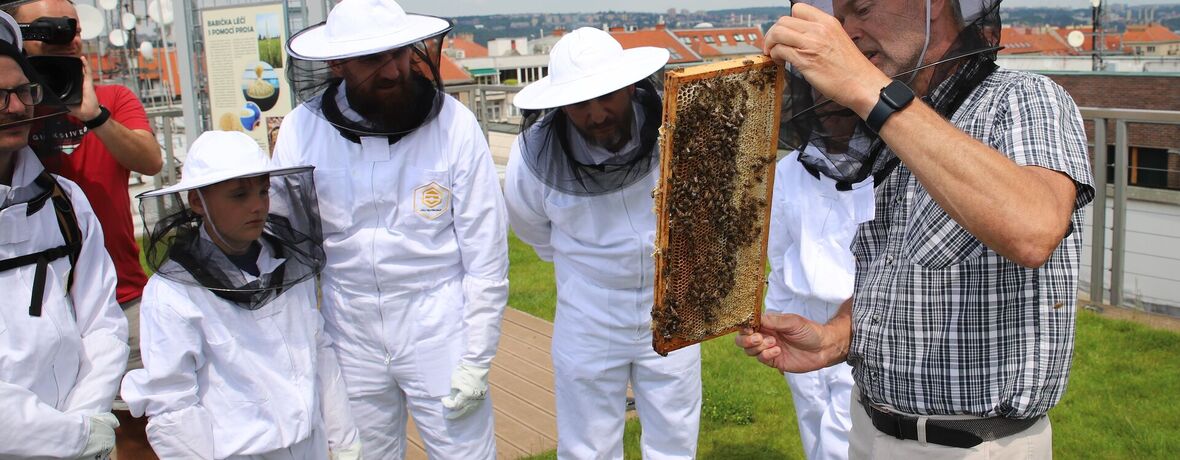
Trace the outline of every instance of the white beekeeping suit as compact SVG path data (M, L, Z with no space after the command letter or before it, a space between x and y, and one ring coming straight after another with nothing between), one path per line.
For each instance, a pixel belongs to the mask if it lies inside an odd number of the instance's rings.
M872 219L874 211L873 181L871 177L863 182L852 185L851 190L838 190L836 181L807 169L796 151L780 160L776 167L768 249L768 257L771 268L765 305L768 312L797 314L822 324L832 317L842 303L852 296L855 268L850 246L860 223ZM853 382L850 365L841 363L827 368L802 374L784 373L792 394L803 450L809 460L844 459L848 457L848 433L851 426L850 401Z
M81 455L95 431L109 433L110 447L114 447L113 428L119 425L109 413L128 354L126 321L115 300L115 271L102 243L103 237L97 219L81 191L73 182L54 176L71 201L83 236L81 253L73 265L66 257L48 263L45 290L40 316L31 316L29 310L36 264L0 272L0 284L7 290L0 304L0 407L10 408L8 416L0 417L0 458L27 458L32 457L73 458ZM0 209L0 260L26 255L64 244L51 200L34 213L27 216L30 203L13 203ZM13 183L28 187L43 170L34 153L27 149L18 152ZM73 288L67 292L65 286L72 270Z
M179 184L140 195L148 237L146 257L154 273L145 288L140 319L144 368L130 371L123 381L122 395L135 417L148 416L147 434L154 450L161 458L210 459L328 459L360 459L360 443L331 339L323 330L323 320L316 308L315 276L323 267L322 237L310 222L316 215L311 167L270 168L267 158L252 138L240 132L206 131L191 145ZM252 189L231 196L234 203L242 202L260 224L240 256L227 251L222 234L241 225L209 211L210 186L240 179L253 179L260 190L267 178L284 203L298 203L291 207L268 206L268 196L250 203ZM194 211L193 199L204 201L201 212Z
M287 44L293 66L305 68L304 79L292 82L305 101L284 119L272 158L275 165L313 164L328 262L323 274L323 312L328 333L333 338L367 455L373 458L402 458L405 452L407 416L412 416L431 458L458 459L491 459L496 453L491 402L486 377L499 342L501 320L507 300L507 218L494 164L481 129L473 113L443 92L437 70L441 42L451 24L436 18L405 13L391 0L355 0L338 4L324 24L298 33ZM401 98L372 107L366 97ZM358 73L357 68L372 68L372 75Z
M32 114L34 105L48 113L64 112L64 106L53 107L48 94L36 99L31 91L20 94L19 87L39 80L19 48L20 40L11 17L0 12L0 86L6 87L3 130L6 144L22 143L16 150L0 152L12 172L11 180L0 185L0 285L5 291L0 303L0 405L6 412L0 419L0 459L51 458L104 458L114 446L114 429L119 424L110 411L128 357L127 322L115 299L116 273L103 242L103 234L97 218L81 189L71 181L46 172L35 153L14 135L28 129L20 113Z
M552 109L524 131L513 145L506 175L505 192L511 224L519 238L533 247L542 259L554 261L557 286L557 304L552 347L558 422L558 457L564 459L622 459L626 390L630 383L643 429L641 448L645 459L691 458L695 457L701 404L700 351L698 344L661 357L652 350L651 314L654 292L654 242L656 227L652 195L659 176L657 129L660 122L660 96L645 79L669 60L666 49L642 48L625 50L605 32L584 27L562 38L550 53L550 76L527 87L514 100L522 109ZM592 125L621 114L615 134L624 134L630 140L613 152L585 138L566 108L580 104L604 115L589 114ZM611 108L594 108L603 98Z

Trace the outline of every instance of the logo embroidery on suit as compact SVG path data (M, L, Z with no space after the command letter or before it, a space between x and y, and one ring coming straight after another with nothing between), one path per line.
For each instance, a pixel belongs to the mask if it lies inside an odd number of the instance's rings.
M434 220L449 210L451 197L450 190L434 182L415 188L414 194L415 212L427 220Z

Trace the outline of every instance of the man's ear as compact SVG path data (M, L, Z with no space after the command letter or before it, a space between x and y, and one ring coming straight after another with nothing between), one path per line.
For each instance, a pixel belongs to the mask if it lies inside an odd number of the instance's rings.
M328 67L332 73L333 77L342 78L343 76L343 60L328 60Z
M203 217L205 214L204 204L196 190L189 190L187 194L189 205L193 212Z

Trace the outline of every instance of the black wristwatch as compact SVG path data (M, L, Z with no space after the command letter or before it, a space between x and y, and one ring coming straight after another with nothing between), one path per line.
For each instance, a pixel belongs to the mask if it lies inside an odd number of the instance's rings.
M83 122L84 126L89 130L93 130L101 126L107 122L111 116L111 112L104 106L100 105L100 113L94 118L88 121Z
M866 120L868 126L875 132L879 132L887 119L897 111L909 105L914 100L914 93L907 85L898 80L893 80L890 84L883 88L880 93L880 98L869 114Z

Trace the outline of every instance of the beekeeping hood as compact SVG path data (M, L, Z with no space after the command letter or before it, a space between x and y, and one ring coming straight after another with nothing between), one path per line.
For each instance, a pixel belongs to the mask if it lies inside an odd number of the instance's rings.
M789 86L783 101L783 114L780 129L780 148L797 150L803 153L800 158L808 168L838 181L838 187L846 188L873 175L878 185L899 162L875 133L852 110L839 106L817 92L796 69L788 69ZM994 70L1000 32L999 0L947 0L957 3L962 19L962 28L943 56L932 56L927 52L931 42L931 0L925 0L924 8L910 9L895 4L902 0L882 0L875 3L874 8L897 8L897 14L913 14L925 20L925 41L915 68L891 77L915 86L916 78L927 78L928 94L918 96L945 118L950 119L968 95ZM832 0L808 0L795 3L807 3L833 14ZM932 67L933 72L923 73L919 72Z
M662 121L662 105L660 95L651 77L668 62L670 54L665 48L639 47L624 50L618 41L602 30L588 27L578 29L564 36L551 50L549 64L550 74L524 88L514 99L513 103L523 110L524 118L519 143L523 159L531 171L545 184L564 193L582 196L592 196L619 190L647 176L658 162L657 147L659 125ZM587 101L613 92L635 84L631 107L632 111L631 141L605 161L593 162L571 150L587 144L574 138L578 134L560 107Z
M311 166L284 168L271 167L256 141L241 132L210 131L204 133L190 146L179 183L138 195L148 243L144 247L147 266L157 275L185 285L202 287L244 309L252 310L260 308L290 287L317 275L326 264ZM250 245L246 252L249 257L227 255L212 240L221 237L216 215L204 217L193 211L189 202L190 191L196 190L195 198L204 200L203 187L231 180L269 175L271 184L269 210L260 239ZM209 218L212 225L204 225Z
M289 61L287 76L297 97L307 108L333 125L346 137L356 141L359 136L388 136L392 143L438 116L445 97L443 82L439 69L444 36L454 27L450 21L432 16L408 14L394 0L350 0L341 2L332 9L325 22L311 26L293 35L286 44ZM366 68L375 69L368 75L355 75L354 81L367 82L385 65L389 65L395 54L388 51L404 48L411 53L411 65L406 90L397 100L381 101L383 111L401 111L398 117L365 117L351 107L341 71L336 65L353 59L382 60L367 63Z

